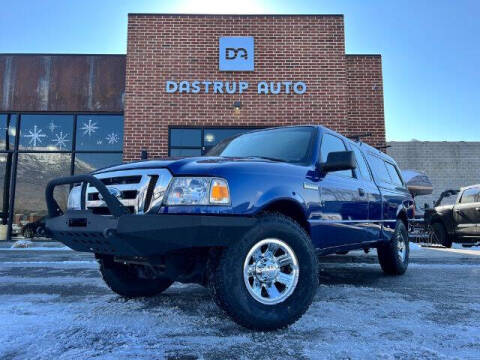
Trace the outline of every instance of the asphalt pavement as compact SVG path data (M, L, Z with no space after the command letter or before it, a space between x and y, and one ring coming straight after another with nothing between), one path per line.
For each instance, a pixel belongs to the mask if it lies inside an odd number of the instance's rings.
M412 249L412 260L406 275L398 277L385 276L376 262L375 252L368 254L358 252L321 258L320 287L311 307L302 319L288 329L269 333L259 333L246 330L235 324L210 301L207 291L202 286L175 284L162 295L147 299L125 300L110 291L101 280L96 263L91 255L77 253L58 246L13 250L4 243L0 246L0 359L173 359L414 359L480 359L480 249Z

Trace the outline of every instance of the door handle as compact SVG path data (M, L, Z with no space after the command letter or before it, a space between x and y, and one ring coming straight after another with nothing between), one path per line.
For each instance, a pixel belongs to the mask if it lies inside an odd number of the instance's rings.
M476 207L475 209L476 211L480 211L480 207Z
M359 195L363 197L364 195L365 197L365 190L362 188L358 188L358 191Z

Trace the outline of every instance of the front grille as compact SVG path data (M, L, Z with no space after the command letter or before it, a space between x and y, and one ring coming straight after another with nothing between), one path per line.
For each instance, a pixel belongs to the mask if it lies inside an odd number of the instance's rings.
M119 194L118 199L121 203L129 209L131 213L142 213L147 211L153 206L161 203L164 194L172 177L170 173L167 169L140 169L138 170L119 171L94 175L98 178L109 188L115 188ZM86 208L90 209L93 213L100 215L109 215L110 213L96 188L88 185L86 193ZM153 197L154 192L157 196Z
M120 199L136 199L137 194L137 190L127 190L125 191L121 191L121 195ZM91 192L93 193L88 193L88 201L98 201L100 200L99 193L97 192Z
M142 176L120 176L118 177L112 177L102 178L101 181L106 185L134 184L138 184L141 180Z
M126 191L122 191L122 199L136 199L137 193L137 191L135 190L128 190Z

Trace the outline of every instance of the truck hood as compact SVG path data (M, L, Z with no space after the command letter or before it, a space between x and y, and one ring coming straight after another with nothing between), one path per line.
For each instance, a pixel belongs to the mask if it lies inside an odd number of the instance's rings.
M281 162L258 158L237 158L215 157L190 157L188 158L174 158L144 161L128 163L109 167L97 170L92 174L98 174L108 172L129 170L142 169L168 168L173 175L183 175L220 176L225 172L233 168L247 172L256 172L256 170L264 172L271 171L276 172L276 170L282 172L288 169L290 171L299 167L298 165Z

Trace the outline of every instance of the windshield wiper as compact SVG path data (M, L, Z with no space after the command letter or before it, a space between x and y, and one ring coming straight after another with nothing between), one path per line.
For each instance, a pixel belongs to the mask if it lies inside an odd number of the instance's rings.
M261 159L273 161L278 162L287 162L286 160L278 158L273 157L257 156L249 156L245 158L253 159L258 158L256 159Z

